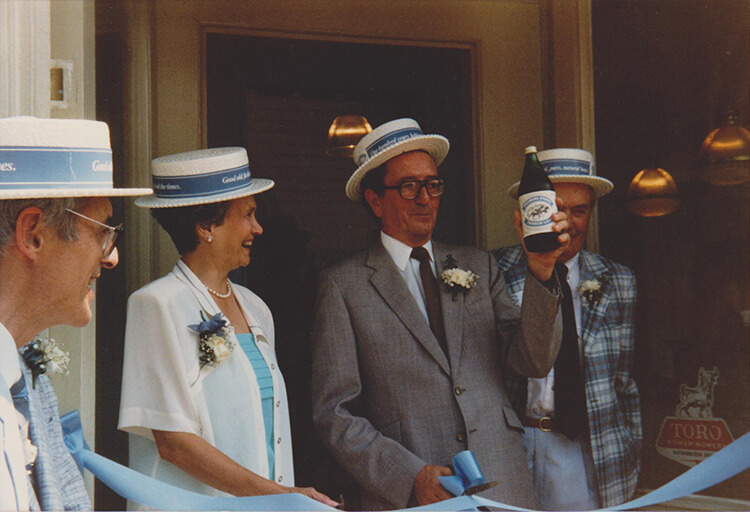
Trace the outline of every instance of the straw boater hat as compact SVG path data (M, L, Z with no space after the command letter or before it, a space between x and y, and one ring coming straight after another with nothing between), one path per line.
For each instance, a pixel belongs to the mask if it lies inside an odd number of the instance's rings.
M239 198L260 193L274 187L274 182L268 179L252 178L246 149L240 147L228 147L198 150L159 157L152 161L152 174L154 194L136 199L136 206L151 208L163 208L188 206L212 203Z
M108 126L102 122L87 120L53 119L25 117L0 118L0 199L25 199L79 197L109 197L146 195L152 192L150 188L113 188L113 168Z
M450 145L448 139L440 135L430 134L425 136L416 120L406 118L390 121L378 127L362 138L355 148L353 154L354 162L358 167L348 181L346 187L346 196L353 201L359 201L362 193L360 185L366 173L380 166L392 158L406 152L418 150L423 150L430 154L437 166L441 163L447 155Z
M614 186L610 180L596 176L592 155L587 151L579 149L559 148L539 151L537 155L539 162L547 173L551 182L578 183L589 185L593 190L596 197L600 197L610 192ZM510 196L516 199L520 182L516 182L507 190Z

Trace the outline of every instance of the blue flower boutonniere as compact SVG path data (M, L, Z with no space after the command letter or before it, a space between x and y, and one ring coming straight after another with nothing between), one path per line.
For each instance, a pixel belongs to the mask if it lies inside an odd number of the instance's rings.
M32 374L32 387L35 387L36 380L39 375L50 373L68 374L67 366L69 362L69 353L62 351L55 340L51 338L45 340L41 338L36 338L21 350L21 355Z
M188 325L188 327L199 335L199 349L200 353L199 360L202 366L208 365L216 367L227 359L231 354L234 349L234 344L229 338L231 330L221 312L207 320L202 310L200 314L203 321L198 324Z
M462 291L465 293L476 285L480 277L469 270L460 269L456 260L450 255L448 255L444 264L445 269L441 275L443 281L453 293L453 299L455 302L457 292Z

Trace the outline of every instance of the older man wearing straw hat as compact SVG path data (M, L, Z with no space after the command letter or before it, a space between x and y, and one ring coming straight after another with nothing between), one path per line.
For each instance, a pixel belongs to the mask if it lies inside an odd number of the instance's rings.
M44 373L64 365L66 355L50 339L30 342L41 331L56 325L85 326L92 318L93 284L104 268L113 268L119 262L115 241L123 226L108 225L113 210L108 197L146 195L151 190L114 188L109 132L106 123L82 120L60 120L21 117L0 119L0 291L0 424L5 463L0 463L0 510L71 510L92 508L79 470L64 446L54 390Z
M313 333L313 412L316 425L326 445L361 489L361 508L369 510L398 508L441 501L452 497L440 483L439 477L450 475L452 456L470 448L475 454L487 481L496 483L484 495L501 502L527 507L536 505L522 444L523 428L503 388L501 378L506 367L528 376L546 375L556 356L561 333L554 263L560 252L530 255L523 308L512 303L491 254L474 248L443 245L432 240L438 206L445 187L437 168L448 153L449 141L440 135L425 135L413 119L398 119L378 127L360 141L353 155L358 166L345 188L351 200L362 200L381 223L381 235L367 250L321 273ZM554 216L558 233L568 227L565 213ZM558 237L564 248L570 241L567 234Z
M632 375L636 289L635 276L631 270L602 256L583 250L595 201L613 189L611 181L595 175L592 154L580 149L557 148L538 152L538 156L568 214L571 243L559 258L558 264L563 266L570 299L569 315L563 302L563 318L564 332L561 350L553 369L545 378L531 379L511 373L505 374L505 383L518 414L523 418L528 461L540 503L545 510L584 510L616 506L628 500L634 492L640 467L642 432L638 389ZM511 295L517 302L524 293L523 275L526 257L521 246L500 249L494 253ZM573 357L565 359L569 331ZM510 197L517 198L519 182L509 189Z

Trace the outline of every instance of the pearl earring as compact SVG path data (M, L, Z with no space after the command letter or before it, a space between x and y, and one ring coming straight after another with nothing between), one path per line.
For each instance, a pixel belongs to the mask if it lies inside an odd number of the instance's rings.
M207 241L210 243L211 243L213 238L211 237L213 236L209 234L207 237Z

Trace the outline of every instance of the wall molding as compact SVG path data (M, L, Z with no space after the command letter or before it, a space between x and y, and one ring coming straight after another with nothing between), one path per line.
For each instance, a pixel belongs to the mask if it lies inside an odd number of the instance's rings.
M50 2L2 0L0 4L0 17L2 28L0 32L0 117L28 115L45 118L50 116L50 79L48 71L50 63Z

